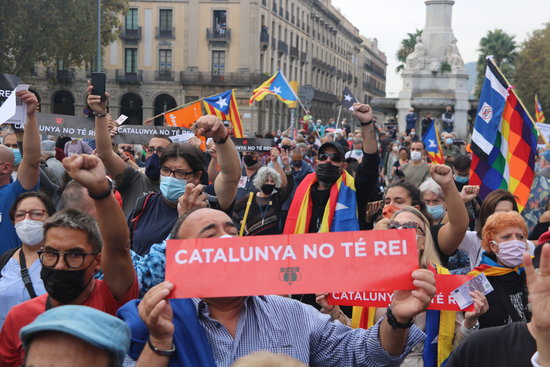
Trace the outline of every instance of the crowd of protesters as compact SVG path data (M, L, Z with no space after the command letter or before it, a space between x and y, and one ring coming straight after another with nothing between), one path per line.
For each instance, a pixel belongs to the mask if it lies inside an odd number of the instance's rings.
M308 118L296 129L250 136L273 141L270 152L237 152L229 130L217 116L202 116L192 125L197 138L182 144L161 136L151 138L147 145L112 143L117 130L108 111L108 98L93 95L89 84L87 102L95 117L95 138L90 140L40 135L36 112L39 103L31 91L18 92L17 97L28 106L24 131L14 131L9 124L2 127L0 155L0 366L342 366L485 366L490 362L505 366L550 366L550 245L550 203L547 189L550 185L550 151L540 151L530 201L520 215L514 194L500 188L481 200L478 186L469 185L471 153L454 135L455 119L449 106L441 116L444 164L431 164L421 137L435 120L430 112L421 120L411 107L404 132L377 122L370 106L357 103L352 107L356 130L350 122ZM395 229L414 228L417 237L418 267L412 274L415 291L398 291L387 309L330 306L325 294L272 295L195 299L169 299L175 285L165 280L166 240ZM472 292L473 311L426 311L436 291L435 274L485 274L494 290L490 293Z

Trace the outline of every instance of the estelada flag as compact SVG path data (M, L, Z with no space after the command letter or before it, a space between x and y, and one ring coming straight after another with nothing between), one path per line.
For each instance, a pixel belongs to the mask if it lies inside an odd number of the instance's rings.
M221 120L230 121L233 129L233 135L237 138L241 138L244 136L242 123L234 90L229 90L222 93L205 98L203 101L207 114L218 116Z
M198 101L188 106L175 111L169 112L164 115L167 126L178 127L183 127L190 128L197 119L202 116L202 107L200 101Z

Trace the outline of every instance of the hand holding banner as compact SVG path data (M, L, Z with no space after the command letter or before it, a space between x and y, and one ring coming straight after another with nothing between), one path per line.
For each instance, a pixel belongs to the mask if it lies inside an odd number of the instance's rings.
M325 293L337 291L351 291L359 289L372 289L382 291L392 291L396 289L414 289L411 276L412 271L418 268L418 257L414 230L388 230L384 231L365 231L248 237L205 239L169 240L166 249L166 279L176 285L172 296L176 298L204 297L222 297L279 294Z

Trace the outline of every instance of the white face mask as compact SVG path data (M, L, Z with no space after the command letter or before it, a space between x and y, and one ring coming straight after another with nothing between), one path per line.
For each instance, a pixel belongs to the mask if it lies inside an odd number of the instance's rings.
M44 236L43 229L43 222L27 219L15 224L16 233L24 245L34 246L40 244L43 240Z
M422 159L422 153L419 151L411 151L411 160L416 161L418 161Z

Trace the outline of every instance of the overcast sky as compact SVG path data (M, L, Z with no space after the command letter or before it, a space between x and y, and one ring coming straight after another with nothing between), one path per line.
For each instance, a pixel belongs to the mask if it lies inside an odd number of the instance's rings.
M465 63L477 60L478 56L479 41L488 31L498 28L502 29L509 34L515 35L517 44L523 42L532 31L543 27L544 23L550 22L550 0L454 0L452 28L458 41L457 45ZM386 91L388 97L395 96L401 90L402 84L401 77L394 71L398 63L395 56L401 40L406 37L407 33L424 28L426 7L423 0L332 0L332 4L358 28L361 34L369 38L378 38L378 48L386 54L388 62Z

